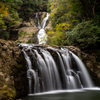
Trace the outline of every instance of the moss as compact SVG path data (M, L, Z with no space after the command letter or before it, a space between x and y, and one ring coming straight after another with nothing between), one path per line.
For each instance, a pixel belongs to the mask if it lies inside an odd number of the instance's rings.
M26 61L25 60L23 55L20 55L19 57L19 61L22 62Z
M97 64L97 61L92 62L95 64Z
M16 96L16 92L15 88L9 88L7 84L4 84L4 85L0 91L0 99L5 100L14 100Z
M16 67L21 68L24 66L20 64Z
M31 39L30 38L27 42L27 43L31 43Z
M31 33L24 32L20 32L22 33L19 33L19 37L21 37L23 35L31 35Z

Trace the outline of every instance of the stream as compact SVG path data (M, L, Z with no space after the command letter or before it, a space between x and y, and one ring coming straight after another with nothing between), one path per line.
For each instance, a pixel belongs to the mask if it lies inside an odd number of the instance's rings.
M52 94L48 94L40 95L28 96L21 99L23 100L100 100L100 89L99 91L97 90L88 90L86 91L69 92L60 93Z

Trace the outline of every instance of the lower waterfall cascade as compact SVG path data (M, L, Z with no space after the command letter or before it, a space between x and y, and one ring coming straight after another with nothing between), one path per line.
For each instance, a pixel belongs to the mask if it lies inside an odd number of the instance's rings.
M94 85L86 69L84 64L82 62L76 55L66 48L55 49L51 47L44 47L40 45L30 44L19 44L19 47L21 47L26 61L27 72L27 76L29 84L29 95L31 94L47 92L47 91L62 90L72 90L88 88L94 88Z

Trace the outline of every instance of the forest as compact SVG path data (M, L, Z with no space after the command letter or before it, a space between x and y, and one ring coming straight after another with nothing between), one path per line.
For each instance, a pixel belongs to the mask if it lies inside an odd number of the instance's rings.
M47 11L47 0L0 0L0 38L2 38L6 40L8 40L9 39L10 31L15 28L16 24L20 23L22 21L29 21L29 18L33 18L34 13L43 11Z
M51 15L51 19L53 23L52 22L53 30L49 31L48 32L49 37L48 38L48 44L55 45L60 45L58 46L67 45L73 45L78 46L82 49L87 49L99 48L100 42L100 11L99 13L100 7L100 1L98 0L53 0L50 4ZM55 3L56 2L58 3Z
M57 45L59 46L72 45L80 47L82 49L90 49L99 48L100 42L100 10L100 1L98 0L8 0L0 0L0 38L7 39L5 40L9 39L9 35L11 30L14 28L15 28L16 24L20 22L21 21L29 21L29 19L34 17L34 13L39 12L44 12L42 11L49 12L50 14L50 19L49 19L52 23L52 30L47 30L48 39L47 44L50 45Z

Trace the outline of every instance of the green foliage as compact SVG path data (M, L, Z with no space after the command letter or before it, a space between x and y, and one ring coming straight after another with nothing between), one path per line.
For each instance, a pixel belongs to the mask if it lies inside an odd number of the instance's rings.
M64 42L65 38L63 32L58 31L56 32L52 31L47 33L48 37L48 39L47 44L50 45L56 45L60 46L64 45Z
M10 33L6 32L7 26L5 25L5 21L3 19L4 16L7 16L8 12L8 8L7 7L6 8L4 4L0 2L0 37L5 38L3 39L8 39L9 35L9 34ZM5 32L5 33L4 34L4 32Z
M73 45L77 45L82 49L95 48L99 47L100 41L100 29L98 25L97 25L92 21L83 21L83 22L79 24L70 32L66 32L66 36L67 38L66 42L69 43L71 43Z
M16 27L16 25L20 20L19 16L17 12L13 7L16 7L14 5L14 3L15 5L14 0L8 0L10 1L2 0L2 2L0 2L0 38L6 39L7 40L9 38L10 34L10 30L15 27Z
M100 8L100 1L98 0L70 0L69 3L71 4L70 11L78 17L79 14L81 18L82 17L81 19L87 20L94 19L95 20L97 16L95 15L99 15L100 17L100 12L98 11Z
M16 96L16 92L15 88L4 83L4 85L2 89L0 89L0 96L5 98L2 99L4 100L14 100Z
M51 1L50 6L51 13L50 16L50 20L52 21L53 31L47 32L47 34L49 33L48 39L49 43L48 41L49 44L58 45L77 45L83 49L92 48L94 48L99 47L100 41L100 28L99 30L100 22L100 11L99 13L100 5L100 1L98 0L53 0L49 0L49 2ZM65 25L63 24L68 24L69 26L69 27ZM63 36L64 38L60 37ZM61 40L62 39L64 40ZM61 42L58 42L59 41Z
M31 43L31 39L30 38L27 42L27 43Z
M72 28L74 27L82 20L81 17L80 13L72 10L72 6L73 7L69 0L62 0L60 1L58 0L57 6L58 5L56 8L52 7L54 6L51 2L51 11L52 9L51 13L52 11L51 15L52 25L54 27L58 24L67 22L68 23L70 24ZM78 7L77 9L82 9L81 8L79 5L81 4L77 4L77 8ZM57 9L53 11L52 8L54 9ZM76 9L75 7L74 9Z
M99 20L100 12L99 13L100 5L100 1L96 0L53 0L51 4L51 13L53 13L53 16L51 16L52 22L52 26L55 27L56 25L57 24L65 22L68 22L69 20L70 25L71 23L73 27L72 28L76 26L78 24L84 20L89 20L93 19L98 22L100 23L100 18ZM55 8L55 2L57 6ZM53 10L54 9L56 10Z
M0 38L7 39L5 40L9 39L10 34L10 30L11 32L12 28L16 28L16 25L22 20L30 21L29 20L29 19L34 17L34 13L40 11L47 11L47 4L48 0L2 0L2 1L0 0Z
M58 1L58 6L56 10L56 12L52 12L51 15L54 15L50 17L54 17L52 19L52 24L54 28L56 25L56 24L62 23L66 21L66 17L65 13L69 12L68 11L67 6L68 6L67 1ZM54 7L54 6L51 2L51 11Z
M47 31L48 38L47 36L48 39L47 44L52 45L59 45L60 46L65 45L65 41L66 43L65 39L66 41L65 33L68 29L69 31L70 24L66 23L59 23L61 24L57 24L55 30Z
M26 1L22 0L22 4L20 8L19 10L18 8L19 16L25 20L29 20L30 17L33 17L33 13L43 11L47 11L47 4L48 0L24 0Z
M19 37L21 37L23 35L28 35L32 33L22 32L20 34L19 32Z
M68 30L71 25L68 23L59 23L61 24L57 24L56 27L56 31L64 32Z

